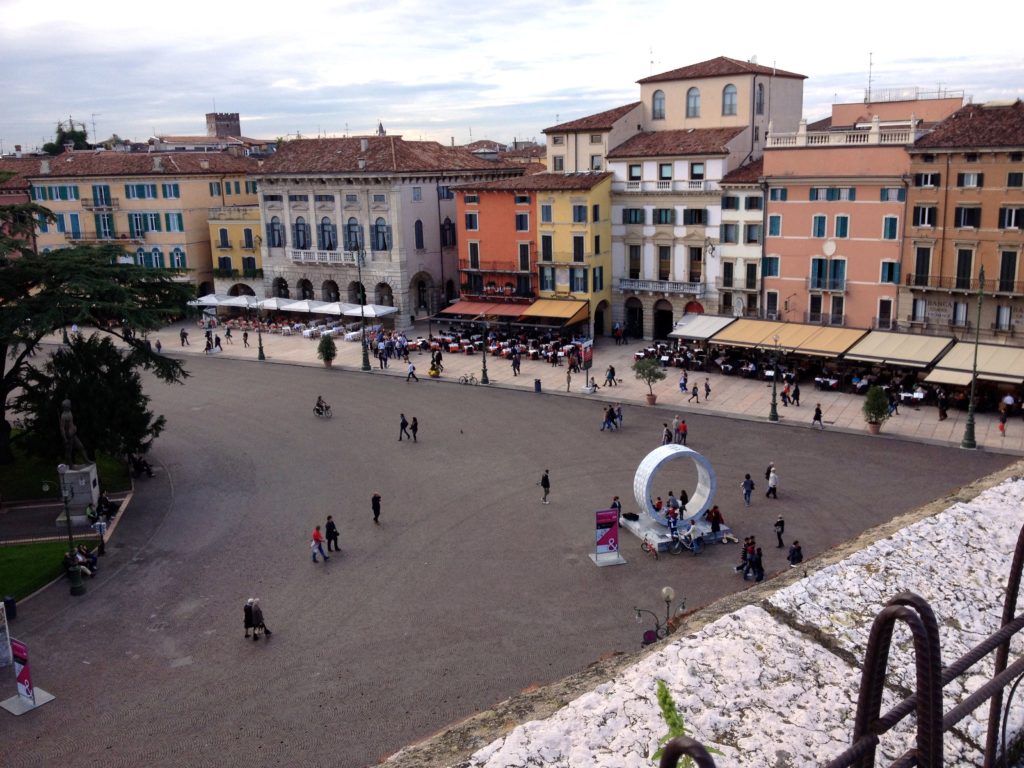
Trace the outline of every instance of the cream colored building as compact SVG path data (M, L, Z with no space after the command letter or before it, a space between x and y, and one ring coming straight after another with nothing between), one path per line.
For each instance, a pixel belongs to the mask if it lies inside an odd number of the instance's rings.
M208 216L209 235L213 259L214 292L233 295L243 294L263 297L264 292L261 247L263 238L258 205L210 208Z

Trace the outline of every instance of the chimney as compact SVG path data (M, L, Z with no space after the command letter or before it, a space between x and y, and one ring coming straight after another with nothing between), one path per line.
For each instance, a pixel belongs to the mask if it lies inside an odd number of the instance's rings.
M66 152L70 152L74 150L74 142L64 142L63 147L64 151Z
M18 144L17 143L14 147L15 153L15 157L17 158L21 158L22 156L22 145Z
M455 143L454 136L451 136L450 139L450 143L453 148L455 147Z
M49 175L51 172L50 163L50 159L42 159L40 162L40 175Z
M152 159L153 159L153 172L163 172L162 163L162 157L159 155L154 155Z
M360 138L360 151L364 152L368 151L369 143L367 138Z

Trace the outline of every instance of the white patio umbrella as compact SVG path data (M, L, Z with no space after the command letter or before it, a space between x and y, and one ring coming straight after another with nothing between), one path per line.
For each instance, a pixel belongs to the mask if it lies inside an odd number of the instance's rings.
M324 314L343 315L349 310L354 308L357 309L359 305L345 302L332 302L316 311Z
M363 316L367 318L377 318L397 313L397 308L391 306L370 304L361 307L357 304L351 309L345 310L344 315L350 317L358 317Z
M209 294L187 302L188 306L215 307L224 303L224 301L233 297L226 294L215 294Z
M310 313L322 313L322 307L326 306L328 302L309 300L297 300L292 302L289 306L285 308L288 311Z
M219 306L233 307L249 309L256 309L260 301L259 297L250 295L241 295L237 296L232 296L220 302Z
M272 310L287 310L289 305L294 304L296 300L274 297L259 301L256 306L261 309Z

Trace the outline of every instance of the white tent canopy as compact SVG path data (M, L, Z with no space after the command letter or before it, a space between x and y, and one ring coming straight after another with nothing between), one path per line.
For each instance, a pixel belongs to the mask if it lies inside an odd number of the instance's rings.
M258 307L260 299L252 295L239 295L237 296L231 296L220 302L218 306L232 307L253 309Z
M323 308L327 306L329 302L310 300L294 300L286 307L282 307L283 310L292 312L313 313L323 313Z
M397 307L373 304L368 304L363 306L357 305L353 305L351 309L346 310L343 314L349 317L360 317L373 318L382 317L397 313Z
M331 302L317 310L320 313L338 315L345 315L350 309L358 309L359 305L345 302Z
M259 309L278 310L287 310L289 305L295 303L295 300L275 297L262 300L256 305Z
M189 306L214 307L221 305L226 299L235 298L225 294L209 294L187 302Z

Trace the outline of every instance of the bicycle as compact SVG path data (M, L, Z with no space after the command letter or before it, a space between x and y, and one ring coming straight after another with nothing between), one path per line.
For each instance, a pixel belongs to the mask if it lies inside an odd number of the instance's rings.
M674 555L681 554L684 549L691 551L693 555L697 555L701 553L705 545L703 537L699 535L692 539L686 535L680 535L677 533L673 533L672 540L668 547L668 551Z
M462 375L459 379L460 384L469 385L477 385L478 383L476 376L471 373Z
M645 536L641 544L641 549L646 553L651 555L655 560L659 560L658 547L657 542L652 542L649 538Z

